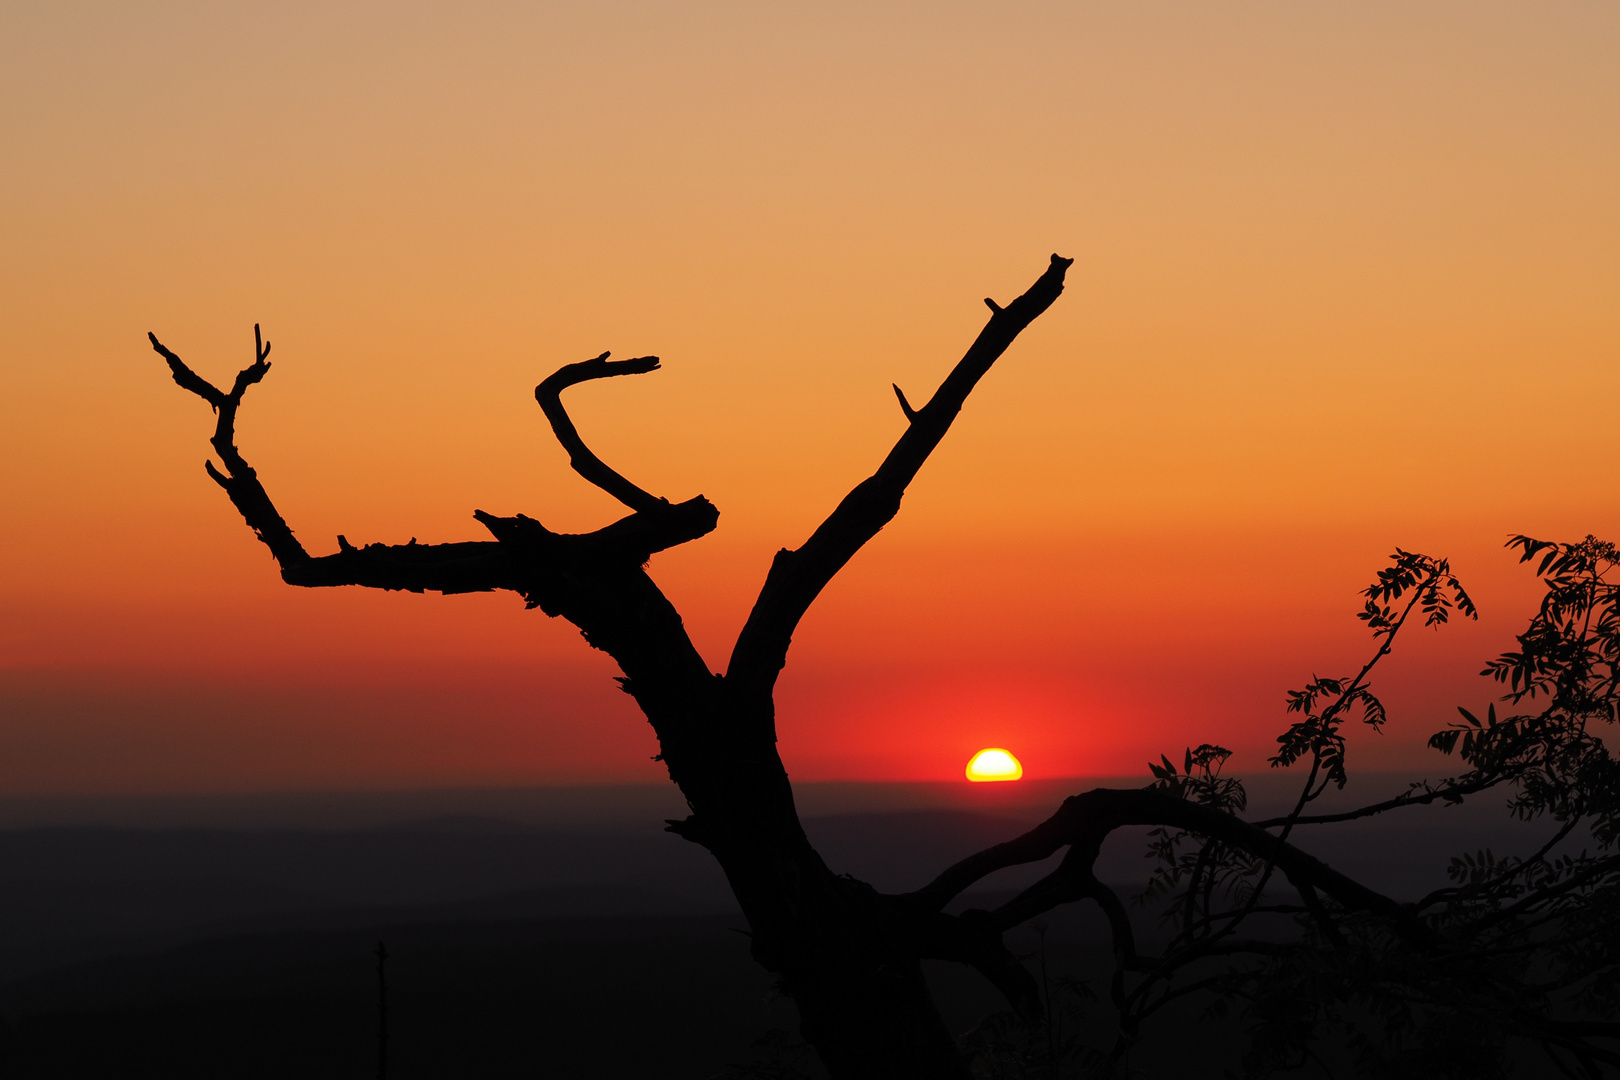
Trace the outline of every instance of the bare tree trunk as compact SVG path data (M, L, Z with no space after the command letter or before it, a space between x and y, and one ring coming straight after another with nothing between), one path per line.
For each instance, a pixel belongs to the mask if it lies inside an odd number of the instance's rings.
M861 882L834 874L807 840L794 807L791 786L773 746L766 745L756 755L701 755L692 763L670 762L695 813L684 821L671 822L671 830L710 849L721 866L752 930L752 957L775 976L800 1010L803 1037L816 1048L835 1078L964 1078L968 1076L952 1035L937 1012L922 973L918 944L909 909Z

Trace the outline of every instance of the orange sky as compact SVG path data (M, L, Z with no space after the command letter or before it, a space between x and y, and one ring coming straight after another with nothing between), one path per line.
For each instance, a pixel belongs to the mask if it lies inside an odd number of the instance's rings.
M218 381L249 362L254 321L275 344L273 372L245 403L238 443L306 544L483 538L470 511L527 512L556 529L593 529L620 511L569 472L530 395L550 369L603 351L664 356L663 372L571 390L568 405L590 444L636 483L674 499L705 493L723 512L718 532L651 564L712 664L721 666L776 546L796 545L901 431L890 381L924 399L984 322L983 295L1006 301L1032 283L1053 250L1076 258L1066 293L992 371L890 525L834 584L801 627L779 694L781 749L795 778L952 778L981 745L1013 749L1031 777L1119 774L1190 742L1223 741L1254 769L1283 723L1283 690L1363 657L1354 595L1394 544L1450 556L1485 610L1481 624L1406 642L1384 681L1396 715L1389 735L1352 743L1352 765L1409 766L1425 734L1489 693L1473 674L1527 616L1534 586L1499 545L1508 533L1620 536L1620 495L1612 481L1620 371L1620 12L1610 3L579 5L5 5L0 20L0 792L248 790L658 778L652 736L577 634L506 595L449 598L289 589L202 468L211 420L144 344L147 329Z

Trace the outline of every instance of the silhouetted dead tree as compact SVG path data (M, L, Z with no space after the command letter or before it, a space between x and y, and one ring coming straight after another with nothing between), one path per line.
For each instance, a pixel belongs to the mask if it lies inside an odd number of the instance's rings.
M1505 728L1470 774L1346 814L1306 816L1304 809L1331 782L1343 780L1343 719L1352 705L1383 722L1365 679L1414 610L1433 624L1453 605L1473 610L1444 562L1402 552L1368 592L1367 620L1382 646L1356 679L1316 681L1292 699L1306 717L1288 731L1275 764L1312 763L1299 803L1285 819L1245 822L1241 786L1218 776L1227 751L1209 745L1189 752L1181 774L1166 760L1149 788L1092 790L1067 799L1049 820L1024 835L971 856L912 894L887 895L829 868L806 838L776 743L773 691L799 621L828 582L897 512L907 486L949 429L971 391L1017 336L1059 297L1070 260L1055 256L1031 289L1003 308L988 300L990 320L926 405L916 408L895 388L907 427L874 474L854 487L800 548L779 550L722 675L712 672L687 636L678 613L644 570L650 555L708 534L717 524L718 510L700 495L677 504L644 491L601 461L583 442L561 403L561 391L584 381L654 371L656 356L612 362L608 354L564 367L537 386L536 398L577 473L624 504L632 513L593 533L562 535L527 516L474 515L494 539L461 543L353 546L341 535L337 553L312 557L295 537L234 442L234 421L244 393L268 373L269 345L256 338L256 358L226 393L207 382L152 336L180 386L206 400L219 415L212 443L225 469L206 468L274 556L288 584L459 593L505 589L578 627L591 645L610 654L660 742L661 756L692 812L667 828L710 851L720 864L751 927L753 955L797 1002L806 1036L836 1078L966 1080L970 1066L929 996L920 961L931 958L970 964L998 987L1018 1014L1039 1025L1046 1010L1036 981L1002 941L1005 931L1064 902L1095 900L1112 927L1116 965L1111 992L1121 1034L1111 1053L1091 1060L1096 1070L1112 1071L1144 1018L1185 990L1169 988L1175 975L1213 957L1258 958L1262 965L1227 973L1223 992L1264 1004L1264 985L1288 985L1279 968L1320 946L1341 959L1366 940L1389 943L1403 955L1446 964L1468 956L1448 918L1479 900L1479 892L1401 904L1352 880L1287 842L1291 829L1463 797L1504 782L1521 782L1530 767L1501 749ZM1154 888L1177 893L1182 932L1160 956L1140 955L1123 900L1093 872L1102 842L1114 829L1152 825L1165 868ZM1606 1045L1620 1027L1599 1021L1557 1021L1533 1011L1512 1013L1529 1037L1592 1068L1620 1060ZM952 899L998 869L1042 860L1067 847L1057 869L994 911L945 912ZM1237 927L1259 910L1298 913L1306 938L1300 946L1237 937ZM1616 877L1613 858L1542 881L1553 902ZM1275 873L1300 900L1296 906L1260 902ZM1236 899L1229 911L1218 907L1216 883Z

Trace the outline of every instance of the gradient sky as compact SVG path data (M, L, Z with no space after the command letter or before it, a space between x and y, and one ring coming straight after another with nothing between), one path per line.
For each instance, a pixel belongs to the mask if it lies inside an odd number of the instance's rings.
M1616 415L1620 380L1620 9L1610 3L592 4L4 4L0 18L0 793L259 790L658 779L651 732L577 633L506 594L453 597L289 589L203 468L212 418L146 347L148 329L216 382L250 362L254 322L274 344L273 371L245 402L237 442L304 543L480 539L474 507L586 531L623 512L570 473L531 396L544 374L602 351L663 356L662 372L571 390L567 402L590 445L639 485L676 500L702 492L722 509L720 530L651 564L713 666L721 667L776 547L797 545L901 432L891 381L923 400L983 325L985 295L1005 302L1031 284L1053 251L1077 258L1065 293L991 372L889 526L837 580L802 625L779 691L781 750L795 779L949 779L982 745L1013 749L1031 777L1135 774L1149 757L1207 739L1237 749L1236 768L1261 768L1291 685L1355 668L1368 650L1354 596L1394 545L1450 556L1485 613L1479 625L1412 635L1386 673L1391 731L1352 741L1351 767L1415 767L1425 735L1492 692L1475 674L1527 618L1536 589L1500 545L1508 534L1620 536Z

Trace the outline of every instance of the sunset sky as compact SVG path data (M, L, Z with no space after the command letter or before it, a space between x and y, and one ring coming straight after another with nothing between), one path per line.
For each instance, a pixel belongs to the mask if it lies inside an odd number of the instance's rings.
M1493 693L1476 672L1528 618L1537 590L1502 544L1510 533L1620 538L1620 8L1611 3L579 3L561 4L4 4L0 19L0 794L258 791L658 780L653 734L576 631L503 593L460 597L290 588L203 468L212 415L171 382L147 330L219 383L250 362L255 321L274 344L273 370L245 401L237 441L305 545L484 539L474 508L583 532L623 511L571 473L531 394L554 367L601 353L663 356L661 372L572 389L565 399L590 446L639 485L675 500L703 493L721 509L719 530L650 564L712 666L721 668L776 548L797 545L903 430L890 382L925 400L985 322L984 296L1006 302L1032 284L1053 251L1076 258L1065 293L988 375L890 525L835 581L800 628L778 694L780 749L794 779L958 779L973 750L1005 746L1033 778L1118 776L1204 740L1235 748L1238 770L1263 769L1290 686L1355 669L1370 651L1355 596L1395 545L1449 557L1483 609L1479 624L1411 635L1378 682L1392 709L1388 733L1353 737L1351 767L1423 768L1425 736Z

